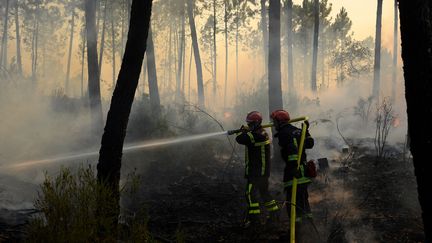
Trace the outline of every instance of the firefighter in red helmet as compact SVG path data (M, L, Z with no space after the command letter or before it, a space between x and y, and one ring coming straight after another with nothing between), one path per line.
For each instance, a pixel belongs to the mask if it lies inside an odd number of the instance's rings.
M270 175L270 140L268 135L265 130L261 127L262 117L261 113L257 111L253 111L247 114L246 120L248 127L247 129L242 126L242 132L236 135L236 141L240 144L245 145L245 178L247 179L246 198L248 205L248 216L245 225L246 227L250 226L254 227L260 225L261 217L260 205L258 199L259 194L269 214L267 221L268 224L273 224L277 222L279 218L279 208L276 202L270 194L268 188L269 184L268 180Z
M305 149L311 149L314 145L314 141L309 132L309 124L306 120L305 122L307 129L302 156L300 162L300 168L297 170L298 151L298 147L300 143L301 135L301 129L294 126L289 123L290 117L288 112L284 110L275 110L270 116L273 121L274 126L277 132L274 136L278 138L278 143L280 147L281 155L285 163L284 177L283 180L285 189L287 193L287 201L290 202L291 198L293 178L296 177L298 181L296 203L296 221L301 222L303 218L311 218L312 216L308 198L308 189L307 191L308 184L312 182L305 174L306 156ZM288 215L290 215L290 207L287 207L288 211Z

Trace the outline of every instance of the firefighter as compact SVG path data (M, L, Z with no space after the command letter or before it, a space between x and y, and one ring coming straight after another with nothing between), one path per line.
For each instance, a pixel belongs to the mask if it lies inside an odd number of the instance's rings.
M308 185L312 181L305 175L306 157L305 149L311 149L314 145L314 141L309 132L309 124L306 120L305 122L307 129L302 156L299 169L297 169L298 151L298 147L300 143L301 135L301 129L298 128L288 123L290 116L288 112L284 110L277 110L271 113L271 118L277 132L274 136L278 138L278 143L280 147L281 155L285 163L284 175L283 180L285 190L287 194L287 202L291 202L291 198L293 178L296 177L298 181L296 203L296 222L301 222L303 218L312 218L311 210L308 199ZM290 216L290 208L288 205L287 210Z
M265 207L269 213L266 224L271 225L277 223L279 218L279 208L276 202L270 194L268 189L270 172L270 142L269 137L265 130L261 127L262 117L261 113L257 111L253 111L247 114L246 121L249 128L241 127L241 133L237 134L236 139L237 143L245 145L245 177L247 180L246 195L246 199L248 206L248 216L245 223L245 227L254 227L260 225L261 219L260 205L258 199L258 193L263 202Z

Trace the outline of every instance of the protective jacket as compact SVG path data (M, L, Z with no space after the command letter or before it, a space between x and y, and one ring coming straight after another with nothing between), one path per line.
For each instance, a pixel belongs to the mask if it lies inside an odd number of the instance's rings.
M259 129L252 131L243 132L237 135L236 140L238 143L246 146L245 151L245 178L267 177L268 178L270 174L270 143L269 136L263 128L259 128Z
M304 184L312 181L305 175L305 165L307 160L306 157L305 149L311 149L314 145L314 141L308 130L305 138L304 145L302 155L300 162L300 167L298 172L297 169L298 151L299 147L301 138L301 129L298 128L290 124L284 124L279 128L278 133L274 136L278 138L278 143L281 148L281 155L286 164L284 172L284 186L291 186L293 177L296 176L298 180L298 184Z

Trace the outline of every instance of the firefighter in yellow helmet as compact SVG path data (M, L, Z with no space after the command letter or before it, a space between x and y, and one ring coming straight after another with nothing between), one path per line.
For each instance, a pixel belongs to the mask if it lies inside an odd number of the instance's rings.
M276 202L270 194L268 189L270 172L270 142L269 137L265 130L261 127L262 117L261 112L253 111L247 115L246 120L248 125L248 129L241 128L242 132L237 135L236 140L239 144L245 145L245 178L247 179L246 196L248 207L248 216L244 226L249 227L255 227L259 225L261 221L260 214L261 214L260 205L258 199L259 194L269 214L267 221L268 224L272 224L278 222L279 218L279 208Z

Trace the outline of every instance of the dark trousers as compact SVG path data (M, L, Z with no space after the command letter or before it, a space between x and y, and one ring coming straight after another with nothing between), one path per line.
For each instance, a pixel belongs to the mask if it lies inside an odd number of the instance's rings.
M296 203L296 217L298 218L307 217L311 217L311 211L308 199L308 184L299 184L298 186L297 184ZM289 217L291 213L291 198L292 188L291 186L284 188L286 189L287 197L287 210Z
M272 197L268 189L269 184L267 177L259 177L255 178L247 178L246 196L246 200L248 204L248 215L260 215L260 207L258 199L259 195L263 202L264 200L264 205L269 212L273 212L279 209L276 202Z

